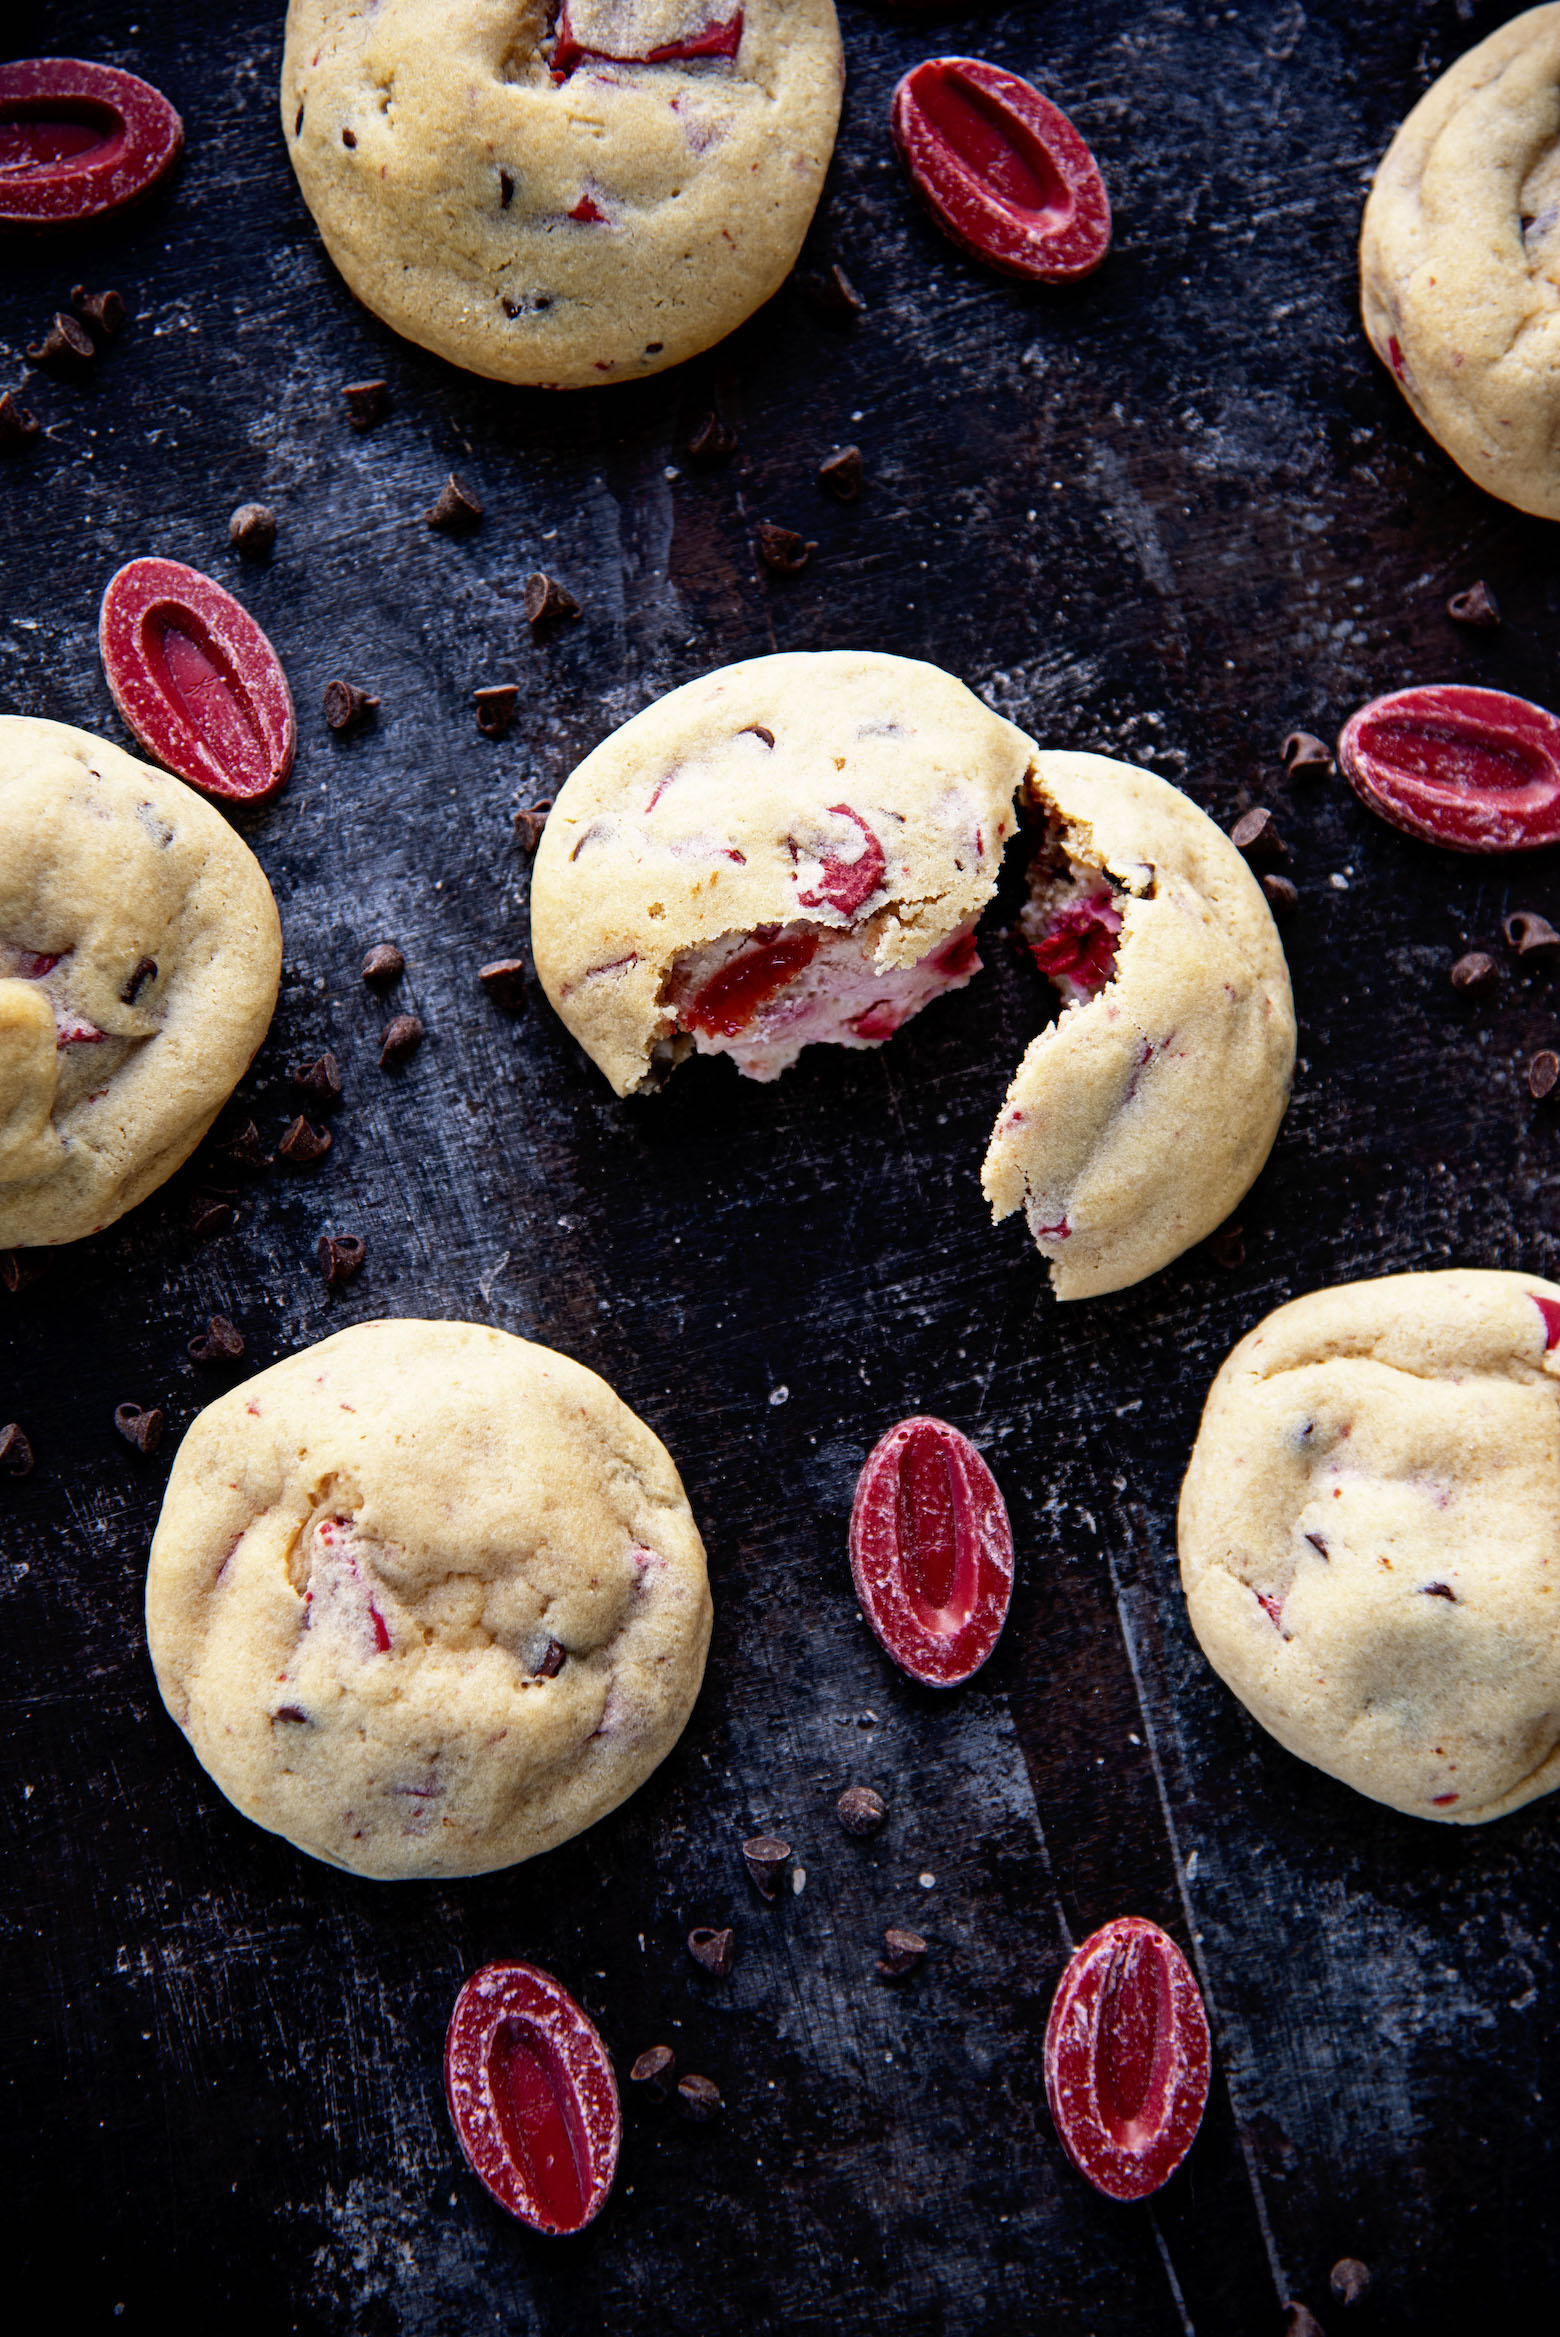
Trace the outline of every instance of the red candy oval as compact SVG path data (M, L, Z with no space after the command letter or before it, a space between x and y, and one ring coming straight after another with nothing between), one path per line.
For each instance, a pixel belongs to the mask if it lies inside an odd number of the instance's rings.
M1471 853L1502 853L1534 849L1560 841L1560 719L1542 707L1504 692L1461 684L1414 687L1376 699L1350 718L1339 738L1338 763L1363 802L1391 825L1448 849Z
M179 562L145 557L128 563L110 580L100 608L100 655L116 707L142 746L165 767L207 794L229 801L257 801L282 786L293 764L297 726L290 690L275 650L249 612L213 580Z
M1013 1536L1002 1495L978 1450L960 1431L935 1417L913 1416L891 1429L871 1452L857 1484L850 1523L849 1550L856 1592L866 1619L886 1651L903 1670L926 1685L950 1688L969 1678L989 1657L999 1637L1011 1599L1014 1565Z
M1070 120L1031 84L981 60L953 57L925 61L902 79L892 100L891 125L898 152L918 195L944 232L962 248L1008 274L1045 282L1064 282L1087 276L1104 260L1111 238L1109 198L1093 154Z
M1061 1979L1049 2016L1043 2050L1047 2097L1060 2140L1076 2168L1105 2196L1121 2201L1140 2200L1160 2188L1184 2161L1198 2130L1209 2092L1211 2049L1207 2019L1196 1981L1174 1941L1147 1919L1123 1916L1107 1924L1078 1948Z
M0 225L32 228L75 224L120 208L150 190L171 167L182 149L184 127L178 114L159 90L128 72L77 59L53 58L0 64Z
M561 2235L581 2231L600 2212L613 2183L621 2136L620 2103L611 2061L595 2025L555 1978L524 1963L493 1963L472 1974L458 1994L445 2046L445 2085L450 2114L463 2152L477 2178L505 2211L542 2234Z

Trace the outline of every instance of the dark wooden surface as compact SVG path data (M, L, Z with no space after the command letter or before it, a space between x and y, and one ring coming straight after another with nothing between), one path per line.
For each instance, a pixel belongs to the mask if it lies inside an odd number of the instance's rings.
M1354 241L1367 178L1402 113L1444 63L1515 11L1465 0L1092 0L917 16L845 0L851 89L812 258L845 263L868 308L841 330L790 288L715 357L637 388L554 398L484 385L395 340L344 294L295 191L274 121L281 7L55 4L9 12L11 54L74 52L143 70L184 112L187 160L151 209L81 240L4 249L0 380L78 279L120 287L135 319L87 388L31 380L47 443L0 470L0 705L122 737L94 653L101 586L133 554L185 558L238 588L278 646L301 709L299 764L279 802L240 821L278 892L289 966L273 1032L239 1100L274 1135L291 1063L334 1047L348 1090L328 1161L248 1188L235 1232L202 1245L186 1229L190 1175L0 1307L0 1405L36 1442L37 1473L0 1484L10 2285L49 2284L57 2326L435 2333L1046 2331L1049 2337L1275 2336L1295 2294L1333 2331L1536 2330L1555 2279L1558 1804L1465 1833L1380 1811L1273 1746L1200 1661L1175 1578L1174 1501L1207 1383L1229 1343L1281 1298L1341 1278L1450 1263L1560 1268L1560 1120L1526 1095L1526 1057L1558 1034L1554 977L1505 965L1493 999L1459 1000L1446 969L1515 905L1560 914L1554 858L1474 864L1378 826L1338 782L1281 779L1277 742L1408 680L1470 677L1554 701L1560 590L1554 531L1488 502L1423 438L1355 322ZM770 1090L696 1062L657 1099L620 1105L542 1005L509 1023L477 991L477 964L525 944L527 867L509 818L647 698L733 657L843 642L934 657L1046 742L1102 749L1159 769L1226 824L1254 801L1277 809L1302 901L1286 935L1302 1027L1296 1095L1230 1273L1200 1253L1115 1299L1059 1310L1018 1221L990 1230L977 1185L986 1132L1044 996L1000 941L981 980L870 1057L817 1050ZM455 1887L375 1886L334 1875L239 1819L199 1769L157 1700L140 1628L143 1563L176 1436L232 1374L190 1364L186 1339L220 1308L263 1363L343 1324L390 1313L472 1317L548 1341L604 1372L672 1447L708 1542L718 1611L707 1684L681 1747L627 1807L564 1851ZM616 2195L584 2239L543 2244L504 2220L464 2172L442 2106L439 2045L460 1979L506 1954L553 1968L598 2018L621 2068L657 2039L722 2087L725 2121L704 2132L632 2099ZM1195 1957L1216 2037L1214 2099L1190 2163L1151 2208L1102 2202L1065 2165L1044 2107L1039 2038L1068 1942L1124 1910L1162 1920ZM982 52L1041 80L1094 143L1116 203L1117 246L1098 280L1068 295L1012 287L952 252L912 207L885 134L894 78L932 49ZM856 1469L882 1429L916 1407L948 1415L982 1443L1013 1510L1021 1567L1005 1641L967 1691L937 1698L892 1671L854 1612L843 1535ZM360 954L396 937L429 1042L403 1072L381 1073ZM764 1825L796 1845L806 1891L769 1910L749 1890L736 1845ZM523 575L543 563L580 595L584 622L538 648L520 616ZM806 528L821 549L794 584L764 579L749 544L758 517ZM743 442L731 472L692 472L683 451L718 381ZM420 522L452 464L486 499L483 530L454 543ZM273 562L246 570L226 546L229 509L254 496L279 513ZM336 673L381 694L377 727L338 743L318 715ZM849 1781L880 1786L894 1815L876 1844L848 1842L831 1807ZM729 1983L709 1983L682 1951L689 1924L731 1920L741 1952ZM322 1228L367 1238L364 1274L332 1297L311 1265ZM927 1932L926 1968L893 1989L872 1968L885 1922ZM870 484L852 511L817 493L817 459L855 438ZM1443 598L1483 574L1508 611L1498 636L1456 630ZM476 735L468 692L517 680L521 719L502 746ZM120 1400L168 1407L169 1442L143 1461L112 1430ZM347 429L340 384L383 373L395 410L368 436ZM1366 2308L1332 2307L1326 2270L1345 2251L1376 2270Z

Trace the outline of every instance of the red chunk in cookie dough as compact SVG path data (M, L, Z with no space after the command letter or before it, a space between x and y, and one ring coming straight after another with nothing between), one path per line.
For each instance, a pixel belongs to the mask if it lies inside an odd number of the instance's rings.
M798 892L798 903L805 908L832 907L845 916L853 916L882 885L886 864L881 845L867 822L848 805L829 806L830 814L848 820L859 829L863 839L862 849L850 859L825 850L820 856L820 875L815 888ZM793 840L793 856L799 850Z
M1109 891L1093 894L1045 917L1033 902L1022 918L1027 947L1036 965L1066 993L1077 999L1096 995L1113 977L1122 916Z
M564 80L586 61L662 64L709 59L731 59L737 55L745 25L741 7L724 16L702 0L565 0L560 13L552 67L555 79Z

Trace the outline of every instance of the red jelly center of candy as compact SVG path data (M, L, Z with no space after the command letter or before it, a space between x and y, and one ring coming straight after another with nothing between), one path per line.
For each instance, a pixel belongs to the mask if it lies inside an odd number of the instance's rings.
M501 2022L490 2047L488 2069L490 2091L507 2153L524 2178L524 2190L551 2221L564 2230L578 2229L583 2220L588 2188L581 2171L575 2133L567 2111L569 2089L554 2057L530 2026L512 2019Z
M208 636L203 639L189 629L191 612L166 606L149 610L143 626L142 642L148 670L222 766L238 774L257 770L268 778L272 763L262 730L253 715L243 684L222 660L222 651Z
M1096 2066L1096 2091L1101 2120L1114 2141L1124 2149L1139 2150L1156 2137L1163 2124L1172 2073L1174 2026L1169 1973L1162 1958L1135 1944L1115 1950L1101 1991Z
M83 155L108 160L111 150L124 144L124 124L114 109L85 97L72 101L70 113L60 111L61 101L57 98L16 101L0 110L0 177L49 176L63 164L78 162Z
M683 1012L684 1028L704 1031L713 1036L735 1037L810 962L818 947L817 935L797 934L782 937L733 958L708 981Z
M916 95L920 110L954 155L993 194L1047 234L1067 225L1074 208L1073 196L1038 137L1013 111L996 105L986 92L950 72L927 74L917 82Z
M1409 718L1387 716L1371 726L1366 742L1369 752L1389 766L1394 776L1412 777L1442 791L1475 793L1485 800L1516 802L1536 788L1552 789L1553 768L1545 757L1515 738L1498 736L1488 730L1477 736L1466 726L1452 727Z
M931 1430L922 1430L908 1438L901 1460L897 1498L898 1538L902 1582L907 1598L923 1628L951 1637L965 1625L974 1609L978 1585L978 1561L974 1533L959 1531L959 1492L945 1441Z

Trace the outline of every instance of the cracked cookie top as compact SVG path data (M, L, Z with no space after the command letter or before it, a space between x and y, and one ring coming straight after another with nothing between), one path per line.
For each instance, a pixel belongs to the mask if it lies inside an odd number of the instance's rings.
M1181 1569L1191 1623L1210 1663L1262 1725L1291 1751L1371 1798L1418 1817L1470 1824L1508 1813L1560 1783L1560 1286L1515 1272L1461 1270L1402 1275L1320 1291L1278 1309L1234 1348L1212 1384L1178 1512Z
M1363 316L1371 342L1421 421L1465 472L1497 497L1531 514L1560 518L1560 4L1529 9L1468 52L1434 83L1403 123L1379 169L1365 210L1360 251Z
M660 1442L597 1375L547 1348L471 1324L390 1320L350 1328L271 1367L205 1409L177 1454L150 1557L146 1605L149 1646L164 1701L217 1785L243 1813L321 1860L381 1880L459 1876L508 1866L563 1842L613 1809L649 1775L681 1735L700 1685L712 1620L704 1551L673 1463Z
M260 865L218 812L184 784L73 727L0 716L0 1248L74 1241L111 1223L166 1180L193 1151L247 1067L269 1024L280 980L281 938L275 903Z
M508 0L290 0L281 89L282 126L294 168L329 253L355 295L403 336L489 378L548 387L586 387L651 374L714 345L773 295L793 266L817 202L834 143L843 86L843 55L831 0Z

